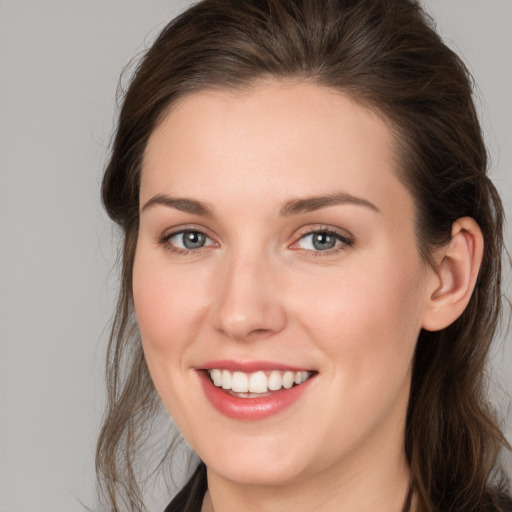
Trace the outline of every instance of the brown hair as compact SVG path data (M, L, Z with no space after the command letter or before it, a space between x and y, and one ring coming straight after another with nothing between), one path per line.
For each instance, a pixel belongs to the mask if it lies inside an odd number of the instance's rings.
M440 40L429 19L414 0L202 0L167 25L139 64L124 98L110 160L103 180L102 197L107 213L121 227L124 238L121 288L109 346L107 367L108 407L97 448L97 473L112 510L124 503L133 511L145 509L134 468L143 430L158 409L158 401L144 358L133 315L131 281L138 226L140 168L147 140L171 104L194 91L215 88L245 88L264 78L303 79L342 91L388 118L393 126L401 163L399 176L416 200L418 245L424 260L431 264L432 249L449 240L453 221L468 215L477 221L484 236L485 254L472 300L460 318L442 332L421 332L417 345L405 438L407 455L421 511L465 511L500 510L499 502L506 503L505 490L497 459L500 448L507 445L486 396L485 365L501 311L501 272L503 209L495 188L487 175L487 155L472 98L472 80L462 61Z

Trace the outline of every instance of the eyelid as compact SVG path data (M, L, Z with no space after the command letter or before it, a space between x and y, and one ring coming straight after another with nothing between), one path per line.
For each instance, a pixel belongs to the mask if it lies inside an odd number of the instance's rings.
M201 232L208 236L209 236L206 229L204 227L193 224L184 224L182 225L174 226L170 228L165 229L159 237L161 240L168 239L173 236L183 232L190 231L194 231Z
M354 245L355 241L354 236L346 230L326 225L318 225L320 226L302 228L296 236L294 242L289 246L291 249L304 251L308 253L313 253L315 256L332 254L338 251L343 250ZM323 251L312 249L304 249L296 246L301 240L308 236L313 235L317 233L326 233L334 236L341 242L341 246L337 246Z
M220 245L205 227L194 225L181 225L165 230L163 234L158 237L157 244L162 245L168 250L176 254L187 254L191 253L198 254L203 250L212 247L217 247ZM185 232L197 232L202 234L209 240L213 242L198 248L192 249L180 248L169 243L170 239Z

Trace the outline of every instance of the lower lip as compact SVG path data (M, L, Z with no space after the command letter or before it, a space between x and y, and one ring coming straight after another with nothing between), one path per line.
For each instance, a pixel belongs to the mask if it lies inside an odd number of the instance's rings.
M288 389L282 389L271 394L260 398L243 398L231 395L213 384L206 371L198 371L201 381L206 396L215 409L224 415L230 418L240 420L258 420L270 417L279 413L294 403L302 396L309 386L314 377L310 377L308 380L301 384Z

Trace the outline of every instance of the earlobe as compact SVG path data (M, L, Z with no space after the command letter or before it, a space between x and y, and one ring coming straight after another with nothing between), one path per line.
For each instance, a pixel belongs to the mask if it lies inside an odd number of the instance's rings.
M428 290L427 305L423 317L423 328L432 331L443 329L455 321L463 312L470 300L477 278L482 259L484 245L481 231L475 220L466 216L453 223L450 241L435 254L437 265L432 271L431 285Z

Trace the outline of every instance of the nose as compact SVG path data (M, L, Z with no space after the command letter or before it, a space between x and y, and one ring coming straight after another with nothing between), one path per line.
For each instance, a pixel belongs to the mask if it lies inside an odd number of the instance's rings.
M216 294L216 304L214 308L214 321L216 329L232 339L239 341L244 341L271 336L283 330L287 320L283 299L283 290L279 288L278 269L273 267L262 256L251 255L231 257L217 277L218 288Z

